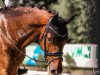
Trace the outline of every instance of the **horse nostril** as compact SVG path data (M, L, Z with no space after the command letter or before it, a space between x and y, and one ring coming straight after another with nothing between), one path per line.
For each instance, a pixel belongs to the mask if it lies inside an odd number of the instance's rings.
M58 73L57 69L55 69L51 70L51 72L52 74L57 75Z

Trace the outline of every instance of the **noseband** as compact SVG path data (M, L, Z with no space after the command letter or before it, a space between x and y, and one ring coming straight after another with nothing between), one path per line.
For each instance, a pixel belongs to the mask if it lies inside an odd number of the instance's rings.
M46 26L45 30L42 35L41 39L39 40L39 44L43 39L44 41L44 48L45 58L45 60L47 56L55 56L57 57L53 59L49 61L48 60L48 64L49 64L53 61L59 58L63 59L62 58L63 52L47 52L46 45L46 41L47 43L46 38L49 31L50 33L49 29L50 30L56 34L57 36L61 38L62 37L64 37L68 35L67 32L65 35L61 35L57 33L54 29L55 28L53 28L50 26L52 18L51 17L47 25Z

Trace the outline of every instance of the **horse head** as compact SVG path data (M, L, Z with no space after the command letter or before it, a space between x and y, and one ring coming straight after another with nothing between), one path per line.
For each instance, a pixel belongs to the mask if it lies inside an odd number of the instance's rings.
M45 28L43 32L40 37L40 45L44 51L45 53L45 58L47 58L48 62L48 68L51 73L51 74L56 75L60 74L62 71L62 59L63 61L62 57L63 53L62 51L65 43L67 42L68 38L68 32L66 26L69 22L70 23L73 18L73 15L71 18L67 19L62 19L60 16L59 18L57 13L56 15L55 15L51 18L49 19L48 23Z

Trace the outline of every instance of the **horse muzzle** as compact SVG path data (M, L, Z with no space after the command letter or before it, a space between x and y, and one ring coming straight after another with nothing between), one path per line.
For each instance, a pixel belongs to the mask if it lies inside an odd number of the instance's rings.
M49 71L51 74L52 75L57 75L61 74L63 69L62 68L62 64L61 63L57 64L59 63L52 63L57 61L53 61L49 64L48 68L49 66ZM59 59L58 58L58 60L59 60Z

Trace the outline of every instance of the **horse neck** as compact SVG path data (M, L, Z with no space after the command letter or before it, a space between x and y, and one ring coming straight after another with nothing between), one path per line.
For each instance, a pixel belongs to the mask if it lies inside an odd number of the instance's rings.
M55 14L51 13L50 14L47 10L36 8L38 7L31 8L33 7L28 6L26 7L22 7L18 8L20 7L14 9L10 12L5 13L7 14L11 14L10 15L14 16L15 19L20 20L20 24L26 25L24 24L28 25L26 24L33 24L31 25L35 24L33 25L39 25L43 26L47 24L47 23L50 18L51 17Z
M26 12L24 13L27 13L22 16L16 16L15 20L16 19L19 20L20 24L19 22L20 25L18 26L23 25L22 27L24 27L24 29L22 28L23 29L22 32L24 30L25 31L27 35L23 38L22 37L18 39L20 39L20 41L18 43L19 46L20 44L21 48L24 48L31 43L35 41L36 38L39 38L40 34L42 34L41 30L42 31L44 31L45 27L45 24L46 26L49 20L53 15L54 14L49 13L45 10L41 10L37 8L32 8L32 12L31 10L26 11L27 10L22 10Z

